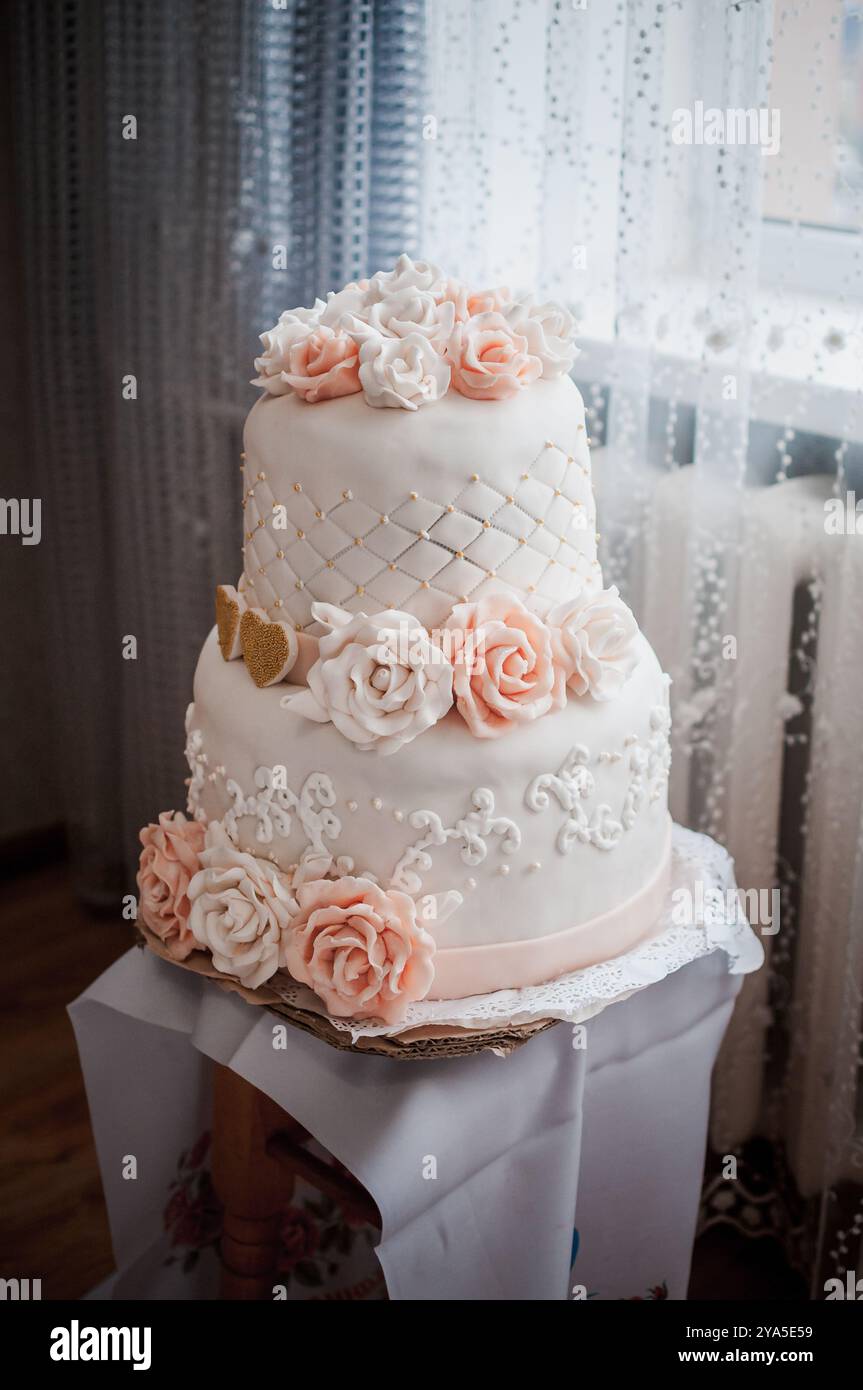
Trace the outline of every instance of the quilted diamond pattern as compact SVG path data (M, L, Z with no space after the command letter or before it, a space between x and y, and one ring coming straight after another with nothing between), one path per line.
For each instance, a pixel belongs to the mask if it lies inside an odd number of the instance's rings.
M452 501L439 500L410 493L385 515L371 499L357 497L347 488L327 507L308 489L297 486L284 497L274 497L267 479L250 472L244 501L245 590L248 601L303 628L318 631L310 609L316 599L354 610L407 606L429 625L439 625L459 601L474 596L494 576L518 589L541 612L573 591L577 576L596 576L594 537L595 512L586 469L549 441L507 492L474 474Z

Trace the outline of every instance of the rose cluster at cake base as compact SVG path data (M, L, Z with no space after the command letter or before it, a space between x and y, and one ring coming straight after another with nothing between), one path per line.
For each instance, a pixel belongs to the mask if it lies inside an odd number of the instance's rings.
M329 1013L324 998L280 968L259 988L251 991L237 975L226 975L200 954L182 960L151 932L144 932L148 946L161 956L238 991L248 1002L297 1010L326 1019L329 1028L354 1044L364 1040L393 1039L420 1044L425 1039L479 1035L524 1028L531 1037L534 1026L553 1019L578 1024L596 1015L606 1007L718 949L726 953L730 973L743 974L757 970L765 958L761 942L733 904L735 891L733 861L723 848L707 836L673 826L671 878L665 906L649 939L626 953L542 984L452 1000L418 1000L405 1004L397 1019L344 1017ZM677 906L683 892L694 900L700 883L705 900L715 904L712 911L684 924ZM504 1039L500 1052L511 1050ZM331 1042L325 1030L317 1034Z

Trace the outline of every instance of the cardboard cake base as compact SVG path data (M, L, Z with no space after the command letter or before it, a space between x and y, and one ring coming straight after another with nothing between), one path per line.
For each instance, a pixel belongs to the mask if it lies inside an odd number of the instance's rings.
M462 1056L489 1050L500 1056L507 1056L534 1036L560 1022L552 1018L533 1020L527 1023L472 1030L427 1025L408 1029L397 1037L363 1037L352 1043L350 1034L335 1027L327 1016L289 1004L268 984L252 992L238 981L216 971L205 953L196 951L184 961L177 961L168 953L163 944L145 925L136 926L136 944L151 951L161 959L207 980L223 990L237 993L248 1002L267 1009L281 1019L339 1050L390 1057L402 1060L437 1059Z

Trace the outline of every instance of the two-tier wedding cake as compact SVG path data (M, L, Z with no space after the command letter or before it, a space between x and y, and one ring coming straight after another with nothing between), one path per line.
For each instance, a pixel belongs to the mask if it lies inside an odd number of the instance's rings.
M570 315L561 308L447 280L435 266L402 256L393 268L283 316L263 338L255 384L264 390L246 422L243 461L243 574L216 592L217 626L203 644L187 719L188 815L166 812L142 831L138 917L177 960L206 951L215 968L254 990L282 970L317 992L333 1017L400 1019L412 1000L461 997L538 983L624 952L651 933L663 908L670 858L668 680L615 588L603 588L583 401L569 374L576 352Z

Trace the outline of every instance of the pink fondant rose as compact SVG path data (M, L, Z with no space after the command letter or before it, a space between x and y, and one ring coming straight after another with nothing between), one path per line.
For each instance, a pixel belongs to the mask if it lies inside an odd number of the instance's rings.
M597 593L585 590L577 598L560 603L546 617L553 631L555 663L570 689L579 697L588 693L596 700L605 701L615 698L637 664L638 658L636 641L639 629L633 614L620 597L615 586Z
M367 878L346 876L334 881L321 879L304 884L297 889L298 913L294 916L287 942L286 967L294 979L311 987L322 999L334 1017L379 1017L390 1023L401 1021L410 1002L424 998L434 979L434 941L418 922L413 898L394 889L384 890Z
M197 945L188 925L190 906L188 894L190 882L199 869L199 855L204 846L205 828L200 822L187 820L182 813L164 812L159 815L158 824L145 826L140 833L142 848L137 876L140 915L145 925L162 940L172 957L178 960L185 959Z
M214 966L220 971L236 977L248 988L255 989L271 977L283 962L284 944L289 921L296 906L287 881L274 864L237 849L230 841L223 827L217 822L208 826L205 848L200 856L203 867L193 878L188 891L191 907L189 925L197 943L211 952Z
M306 402L313 403L359 392L361 388L359 376L359 349L354 340L343 331L322 324L292 344L288 350L284 378L293 390Z
M502 736L520 723L531 721L566 703L564 680L554 667L551 633L543 621L525 607L517 597L503 592L485 595L476 602L456 606L445 626L451 635L452 662L454 669L453 687L458 709L474 736L488 738Z
M528 352L526 339L512 330L503 316L496 312L483 312L462 323L457 323L448 341L445 354L452 370L452 385L462 394L475 400L502 400L513 396L540 377L543 364Z

